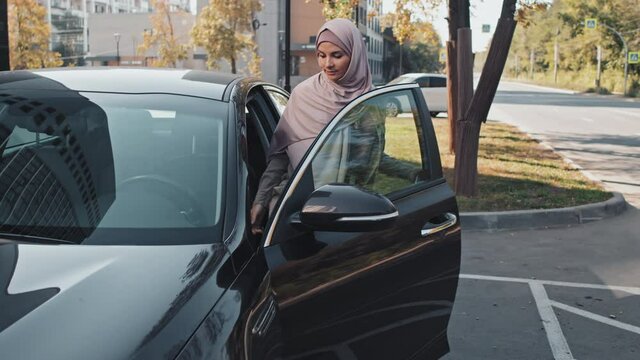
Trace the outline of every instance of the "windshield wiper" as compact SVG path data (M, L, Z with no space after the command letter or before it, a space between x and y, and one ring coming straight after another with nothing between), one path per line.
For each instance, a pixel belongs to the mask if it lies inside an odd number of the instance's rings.
M17 234L12 233L0 232L0 239L5 238L5 239L36 243L45 244L70 244L77 245L77 243L68 240L37 236L33 235Z

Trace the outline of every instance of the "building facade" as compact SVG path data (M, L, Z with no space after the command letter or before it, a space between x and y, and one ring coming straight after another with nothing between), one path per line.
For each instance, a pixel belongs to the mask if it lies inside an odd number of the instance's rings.
M291 78L292 87L320 71L315 55L315 42L318 30L326 21L322 13L322 5L317 1L306 2L302 1L291 1L291 67L292 71ZM371 72L374 84L382 83L383 79L383 37L381 32L380 17L383 5L379 4L377 9L374 0L360 0L358 7L353 10L353 20L362 34L366 44ZM284 76L283 72L279 74Z
M151 11L150 0L38 0L47 10L48 21L51 27L50 49L61 54L65 65L84 65L84 58L91 50L89 42L90 14L116 14L147 13ZM189 10L189 0L169 0L170 10Z

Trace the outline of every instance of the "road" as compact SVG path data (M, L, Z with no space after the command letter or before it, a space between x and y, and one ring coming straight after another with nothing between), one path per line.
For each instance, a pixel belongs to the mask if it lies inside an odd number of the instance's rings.
M640 360L640 258L640 210L632 208L620 216L573 227L542 230L487 232L463 232L462 264L460 280L449 329L451 352L443 360L489 359L494 360L545 360L600 360L605 359Z
M451 352L442 359L449 360L482 359L509 360L513 359L596 360L607 359L640 360L640 233L640 210L631 208L620 216L582 225L551 229L491 232L463 232L462 265L458 291L449 328ZM603 182L608 189L622 192L629 202L640 208L640 102L611 97L574 94L569 92L515 83L501 84L488 118L513 124L549 144L557 151L580 166L591 176Z
M488 119L510 123L551 145L555 150L581 167L589 174L604 183L608 190L622 192L628 202L640 208L640 101L612 96L588 95L512 82L501 82Z

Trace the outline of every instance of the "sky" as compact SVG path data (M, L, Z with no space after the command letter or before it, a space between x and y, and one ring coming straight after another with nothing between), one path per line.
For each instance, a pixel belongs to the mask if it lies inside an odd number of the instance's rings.
M470 24L471 22L473 51L476 52L485 50L488 46L491 39L501 11L502 0L470 0L471 6L471 15ZM432 22L443 43L448 40L448 25L445 18L447 15L447 1L443 1L443 4L431 14L431 19L426 19ZM390 12L394 10L394 0L383 0L383 12ZM482 25L490 25L490 33L482 33Z

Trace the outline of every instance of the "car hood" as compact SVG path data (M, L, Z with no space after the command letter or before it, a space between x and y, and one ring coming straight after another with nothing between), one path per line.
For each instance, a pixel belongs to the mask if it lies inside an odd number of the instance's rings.
M0 341L3 359L79 359L174 358L224 291L225 273L227 254L223 245L135 246L32 245L5 243L0 245Z

